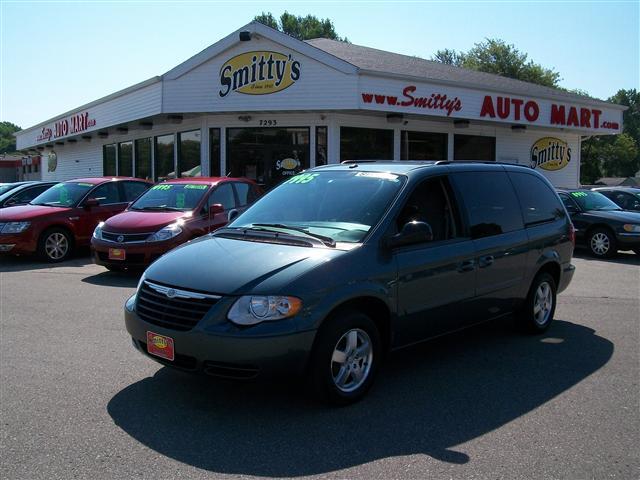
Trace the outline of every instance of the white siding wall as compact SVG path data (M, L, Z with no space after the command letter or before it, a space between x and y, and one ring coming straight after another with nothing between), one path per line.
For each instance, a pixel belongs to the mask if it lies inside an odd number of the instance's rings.
M513 133L509 127L498 125L472 125L468 128L455 128L450 121L409 119L406 125L389 123L385 116L370 114L339 114L326 112L302 113L253 113L249 121L240 120L237 114L211 115L187 120L177 125L159 125L148 131L131 131L126 135L111 136L106 139L94 139L89 143L66 144L55 148L58 158L58 166L56 172L47 172L47 151L43 155L43 180L65 180L79 176L102 176L102 145L197 129L202 129L202 150L203 172L208 173L209 163L208 128L222 128L222 157L225 158L225 128L259 127L261 120L276 120L279 127L310 127L312 144L316 126L327 126L329 133L329 148L328 155L330 163L337 163L339 158L339 130L341 126L390 129L395 132L395 143L399 144L400 130L406 130L448 133L450 142L449 157L453 156L452 148L454 134L496 136L496 160L528 166L531 147L536 140L548 135L567 141L572 151L571 162L561 170L553 172L540 170L556 187L576 187L579 183L580 139L578 135L547 129L530 129L522 133ZM315 150L311 148L310 165L315 165ZM399 148L395 148L395 159L399 161ZM221 171L227 171L224 163Z
M96 120L96 125L81 133L86 134L109 127L158 114L161 110L162 90L162 84L159 82L121 96L84 110L78 108L77 113L85 111L89 113L89 118ZM53 139L49 142L38 142L37 138L41 133L43 126L23 130L17 136L17 150L22 149L45 143L51 143L57 140L63 140L64 138ZM55 121L43 127L53 128ZM62 119L68 118L73 115L59 118Z
M357 75L347 75L319 62L266 39L261 39L248 42L241 42L218 56L174 80L164 79L163 112L223 112L303 110L350 109L357 109ZM237 92L230 92L224 97L220 97L219 92L222 87L220 83L220 69L228 60L237 55L249 51L273 51L285 54L292 54L294 59L301 63L300 79L284 90L266 95L250 95Z

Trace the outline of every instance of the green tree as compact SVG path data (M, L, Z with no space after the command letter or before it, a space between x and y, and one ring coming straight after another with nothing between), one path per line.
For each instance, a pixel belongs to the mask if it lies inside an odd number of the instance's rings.
M486 38L484 42L477 43L467 52L458 52L449 49L438 50L431 60L466 68L499 75L551 87L558 87L558 83L561 79L559 73L551 69L546 68L528 59L528 54L519 51L513 44L508 44L502 40Z
M277 21L271 12L263 12L254 18L254 20L301 40L305 40L313 38L327 38L335 40L349 42L346 37L342 38L336 32L333 23L330 19L319 19L312 15L300 16L296 16L285 11Z
M18 126L8 121L4 121L0 123L0 153L11 153L16 151L16 139L12 134L22 129Z
M629 107L623 114L623 134L593 137L582 143L581 156L581 183L586 184L592 184L598 179L604 176L615 177L621 177L634 176L640 169L640 93L635 89L626 90L621 89L607 101Z

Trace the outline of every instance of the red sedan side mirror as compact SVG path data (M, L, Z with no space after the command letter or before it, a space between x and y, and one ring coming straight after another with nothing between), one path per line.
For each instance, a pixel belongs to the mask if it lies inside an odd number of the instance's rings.
M219 214L224 212L224 208L222 204L212 204L210 208L210 214L213 215Z
M83 205L85 208L89 208L96 207L99 205L99 200L95 198L90 198L86 200L85 201Z

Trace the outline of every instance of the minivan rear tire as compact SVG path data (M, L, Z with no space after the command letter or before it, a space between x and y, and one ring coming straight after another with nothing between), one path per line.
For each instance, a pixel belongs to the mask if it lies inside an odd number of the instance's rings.
M552 275L546 272L542 272L537 275L532 283L527 297L519 312L518 318L521 329L528 333L537 334L545 332L549 327L552 322L555 313L557 296L557 289L556 282Z
M346 405L354 403L362 399L373 383L378 371L382 358L382 350L380 334L373 320L361 312L349 310L337 313L328 319L319 330L310 361L310 375L311 387L320 400L335 405Z

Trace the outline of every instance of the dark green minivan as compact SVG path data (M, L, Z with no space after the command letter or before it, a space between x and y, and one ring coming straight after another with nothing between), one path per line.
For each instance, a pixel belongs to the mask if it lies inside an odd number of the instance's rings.
M573 226L559 197L545 177L526 167L475 162L421 162L361 161L318 167L292 177L267 194L226 227L171 251L147 268L134 295L125 304L125 323L137 349L160 363L180 369L229 378L249 379L275 373L305 374L322 398L339 405L359 400L371 386L386 352L512 313L524 329L534 333L546 330L553 319L557 293L565 289L573 276L572 255L575 241Z

